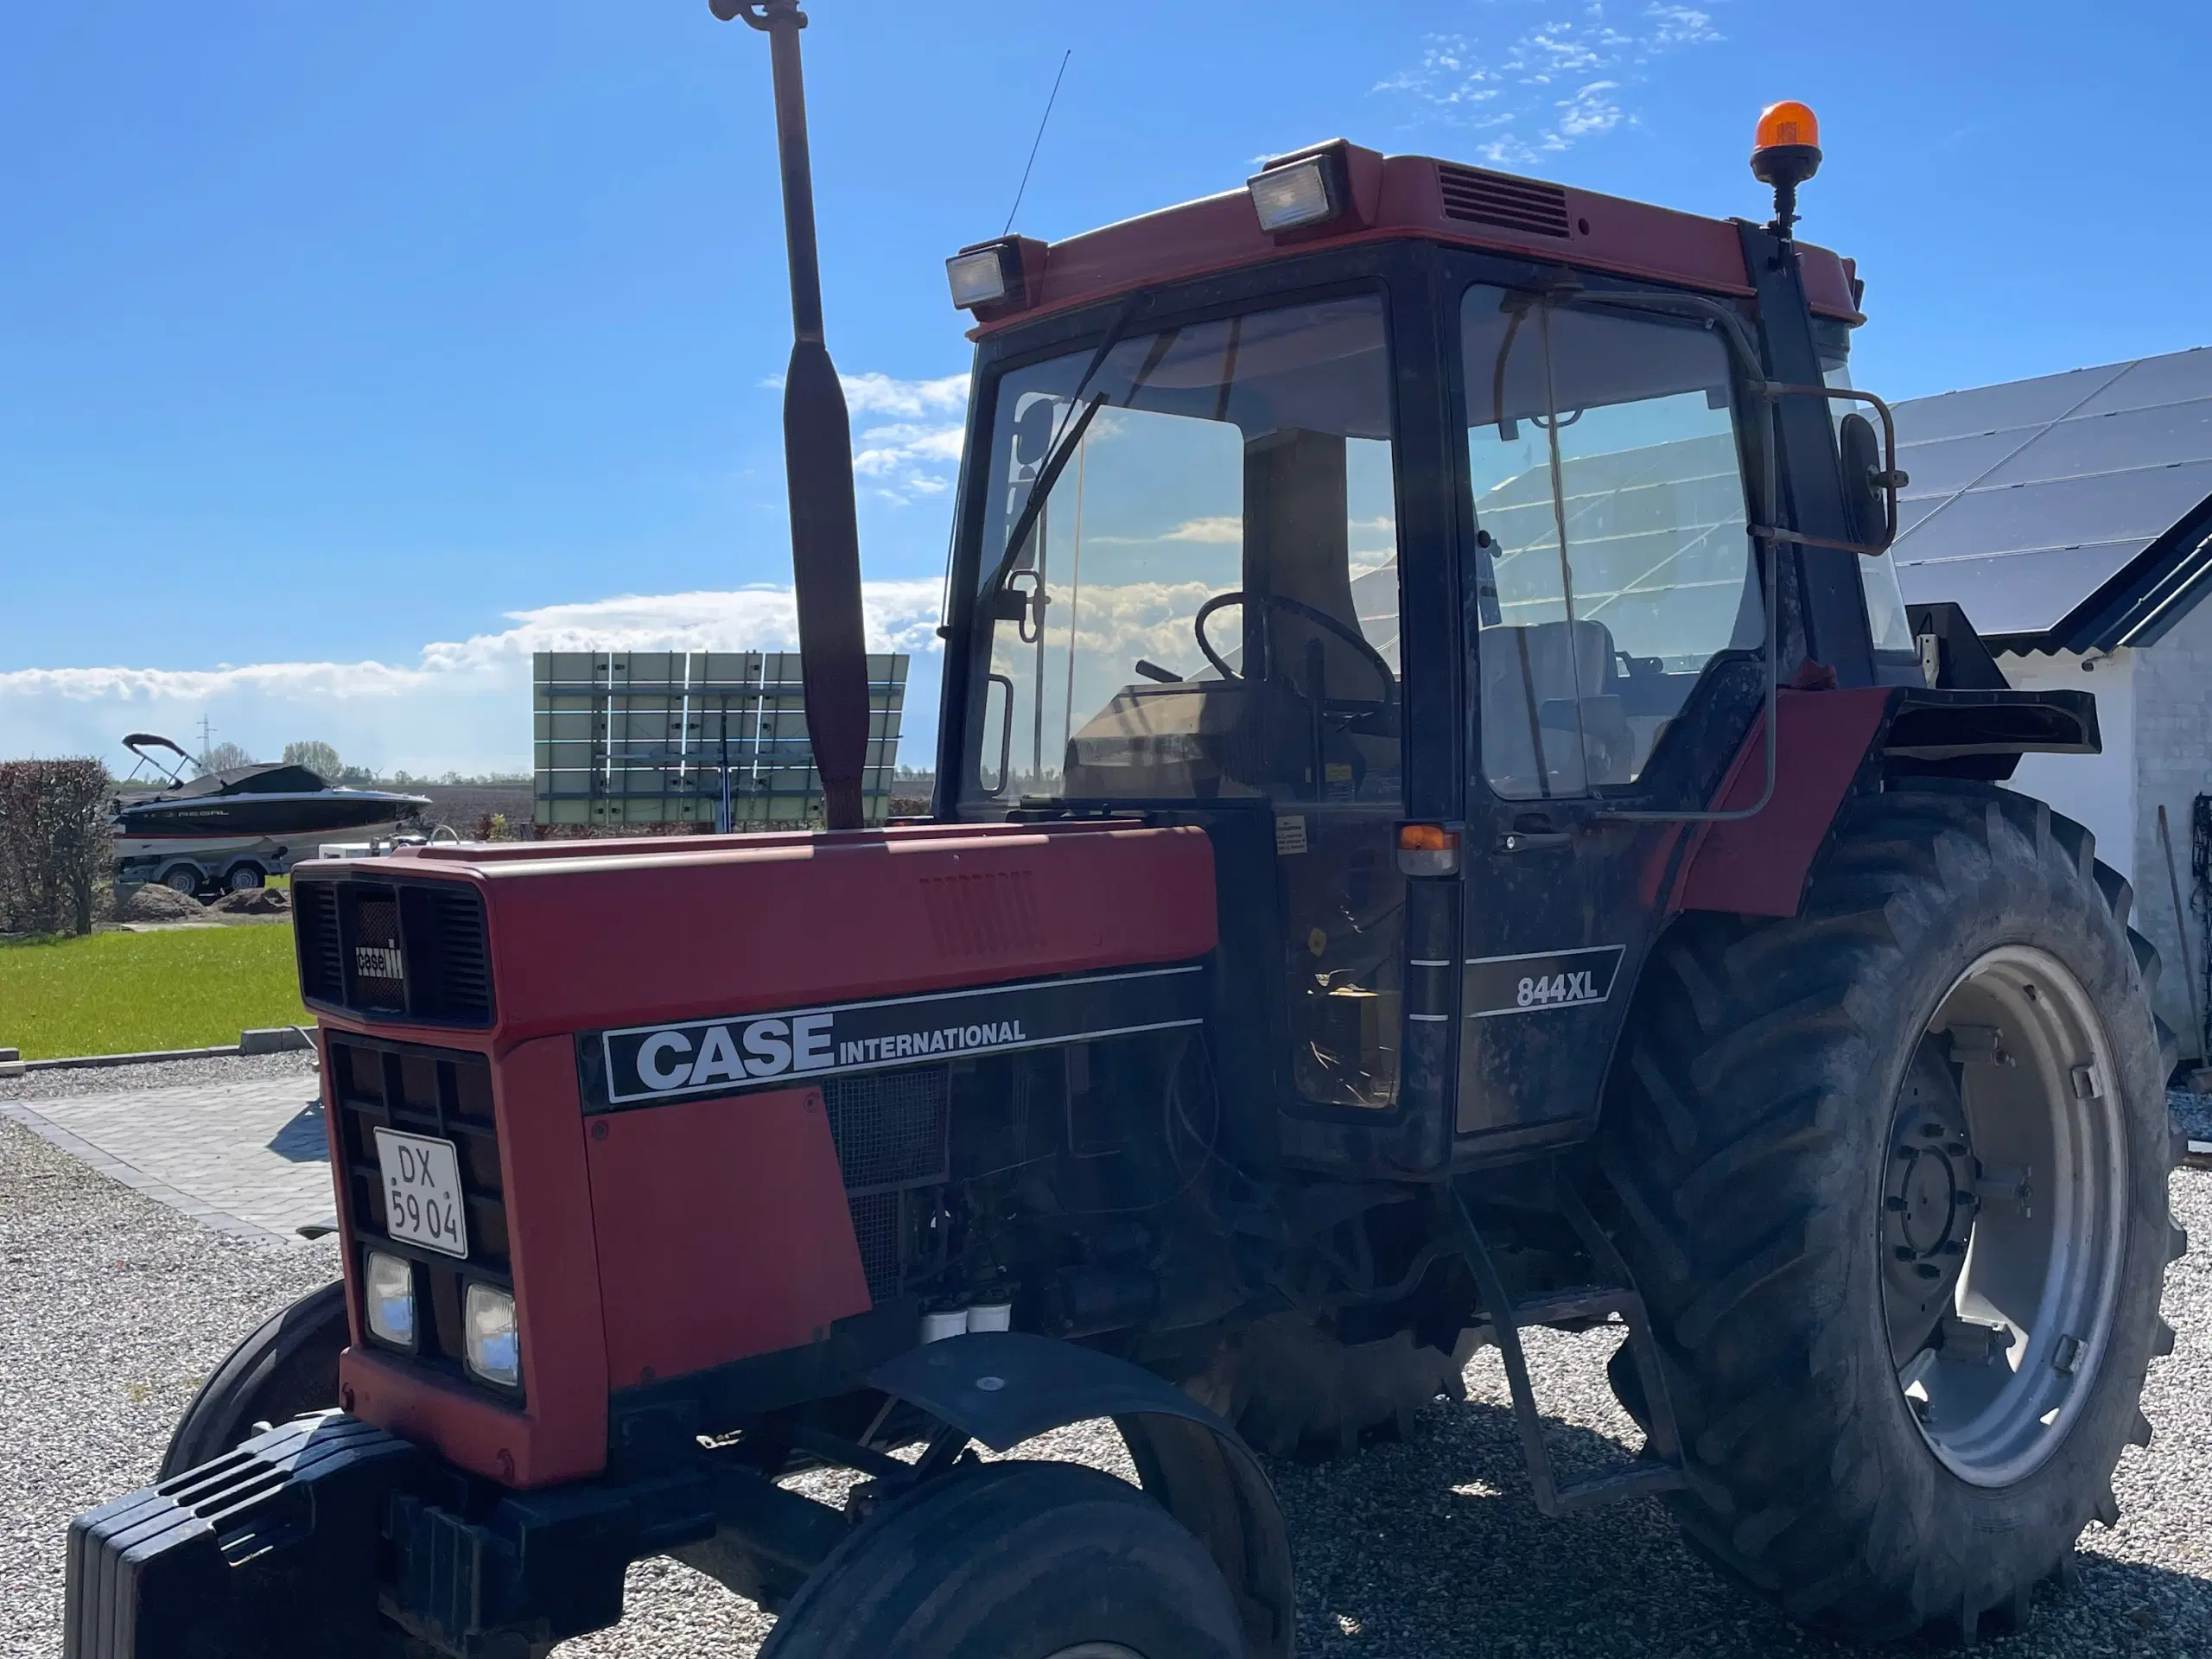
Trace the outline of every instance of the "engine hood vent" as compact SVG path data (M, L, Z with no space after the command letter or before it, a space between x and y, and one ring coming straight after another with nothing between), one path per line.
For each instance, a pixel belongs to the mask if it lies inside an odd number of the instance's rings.
M1563 238L1570 236L1571 224L1565 192L1560 187L1442 162L1438 168L1446 217L1522 233Z

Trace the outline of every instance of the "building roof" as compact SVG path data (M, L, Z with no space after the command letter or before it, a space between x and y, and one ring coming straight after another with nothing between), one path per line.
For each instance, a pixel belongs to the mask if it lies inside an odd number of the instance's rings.
M1908 601L1958 602L1981 634L2012 651L2079 651L2150 643L2212 589L2212 347L2198 349L1902 402L1896 406L1900 461L1911 480L1902 499L1896 561Z

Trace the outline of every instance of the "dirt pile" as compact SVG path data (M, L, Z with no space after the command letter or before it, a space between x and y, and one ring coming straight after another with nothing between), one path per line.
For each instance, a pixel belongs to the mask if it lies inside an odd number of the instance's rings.
M114 918L119 922L152 923L200 919L204 914L203 906L193 897L155 883L117 888Z
M257 887L228 893L207 907L211 911L228 915L269 916L287 913L291 908L288 893L277 888Z

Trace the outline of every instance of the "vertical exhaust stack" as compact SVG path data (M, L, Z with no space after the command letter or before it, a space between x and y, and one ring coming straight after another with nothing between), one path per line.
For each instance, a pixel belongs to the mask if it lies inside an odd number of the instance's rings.
M823 788L826 827L834 830L862 827L861 784L868 736L869 709L849 420L841 386L825 344L798 35L808 22L798 0L709 0L709 11L721 22L739 18L769 35L796 339L787 370L784 416L795 593L810 742Z

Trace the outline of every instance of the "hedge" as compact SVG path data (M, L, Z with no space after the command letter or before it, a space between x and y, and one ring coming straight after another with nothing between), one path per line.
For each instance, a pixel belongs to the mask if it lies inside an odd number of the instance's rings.
M111 785L105 766L95 759L0 762L0 932L87 934L92 931L95 890L111 868L114 847L106 824Z

